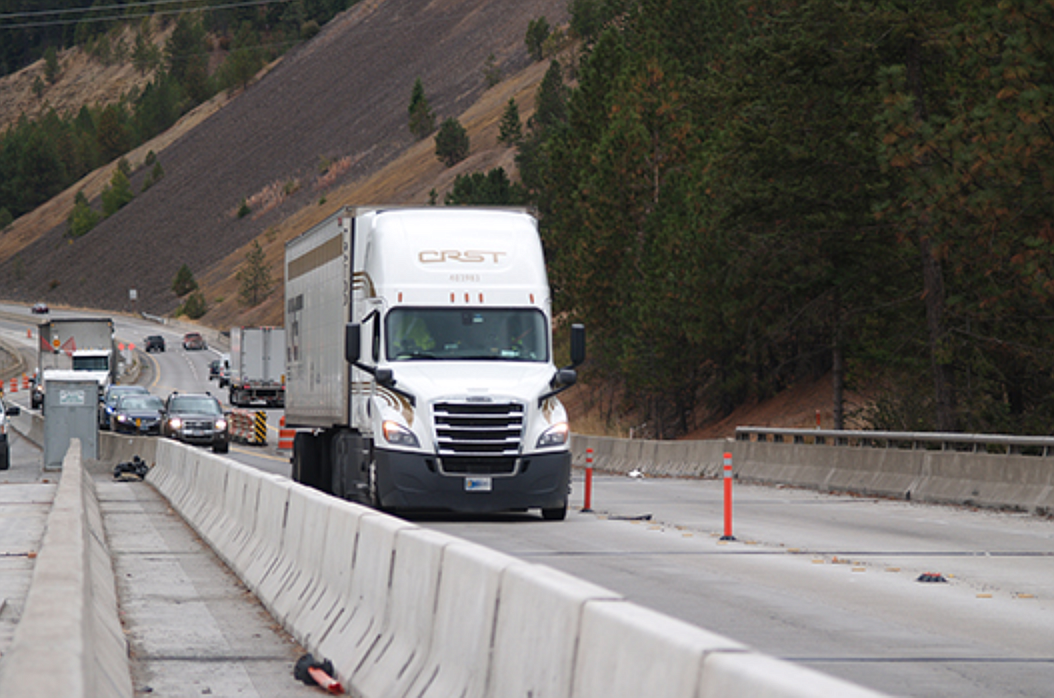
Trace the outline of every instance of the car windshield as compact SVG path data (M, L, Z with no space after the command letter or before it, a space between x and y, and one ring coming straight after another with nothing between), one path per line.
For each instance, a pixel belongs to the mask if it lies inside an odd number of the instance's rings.
M527 308L480 309L472 310L441 308L395 308L386 316L386 355L389 360L479 360L548 361L548 347L545 315L537 309Z
M207 397L188 396L173 399L170 404L170 412L177 413L188 414L222 415L222 410L218 402L213 398Z
M159 411L164 407L161 399L155 396L145 395L124 395L118 402L117 409L131 411Z
M106 403L110 405L114 404L122 397L132 394L140 394L144 395L149 394L147 390L141 386L126 386L119 388L111 388L109 393L107 394Z
M72 363L73 370L88 371L104 371L108 370L108 357L104 356L73 356Z

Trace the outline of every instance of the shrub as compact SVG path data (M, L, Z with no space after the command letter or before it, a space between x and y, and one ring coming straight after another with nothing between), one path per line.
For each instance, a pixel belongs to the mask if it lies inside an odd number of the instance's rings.
M128 177L119 166L115 171L110 185L104 188L101 196L104 215L108 217L113 215L119 210L130 202L134 197Z
M455 118L451 117L444 121L435 138L435 151L438 158L449 168L467 157L470 147L468 134L462 125Z
M79 238L92 230L98 223L100 219L100 214L91 208L83 192L78 192L75 197L74 207L67 219L68 227L67 236L73 239Z
M203 294L199 291L195 291L188 296L186 301L182 305L177 314L181 314L191 319L199 319L208 311L207 303Z
M497 64L495 56L492 52L487 58L484 65L484 78L488 88L492 87L501 82L502 76L502 70Z

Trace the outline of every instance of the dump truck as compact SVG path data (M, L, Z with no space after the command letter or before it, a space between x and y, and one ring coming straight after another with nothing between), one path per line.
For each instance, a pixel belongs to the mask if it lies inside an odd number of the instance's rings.
M346 207L285 245L286 427L296 429L291 458L294 479L336 495L387 510L431 510L479 512L539 510L545 520L565 519L570 491L571 457L568 415L557 395L576 383L576 367L585 360L585 330L580 324L570 327L570 364L560 369L554 363L551 298L537 220L525 209Z
M47 379L83 380L92 379L98 383L100 399L108 386L117 379L117 353L115 344L113 320L106 318L56 318L38 325L38 363L31 395L31 404L33 408L43 407Z
M285 333L282 327L232 327L230 334L229 376L222 379L228 383L230 404L239 407L247 407L254 403L263 402L272 407L283 407L285 395Z

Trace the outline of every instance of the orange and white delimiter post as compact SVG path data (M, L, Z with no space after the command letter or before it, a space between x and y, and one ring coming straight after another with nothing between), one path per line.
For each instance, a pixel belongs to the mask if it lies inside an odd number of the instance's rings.
M723 458L724 492L724 534L720 540L735 540L732 531L732 454L726 451Z

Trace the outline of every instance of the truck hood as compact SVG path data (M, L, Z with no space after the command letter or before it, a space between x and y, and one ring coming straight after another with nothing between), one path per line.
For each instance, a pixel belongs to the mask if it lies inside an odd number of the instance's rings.
M548 385L557 370L549 363L498 361L403 361L387 364L393 371L396 387L415 394L420 400L429 401L438 398L448 399L475 396L488 396L494 398L507 398L529 401L548 391Z

